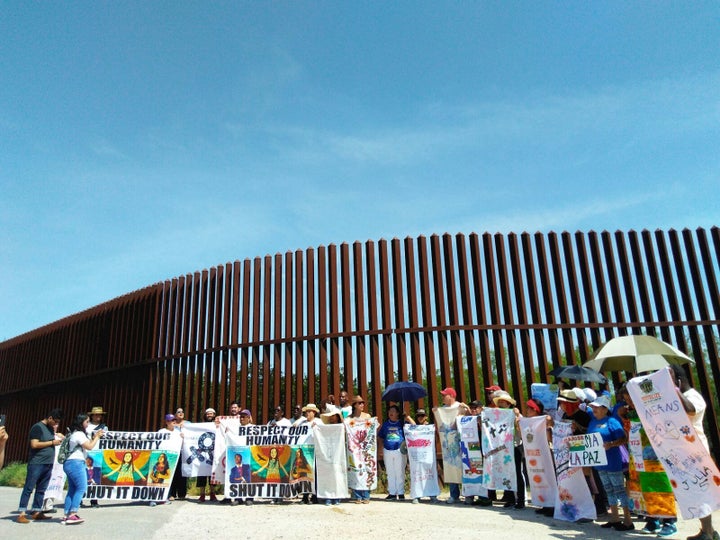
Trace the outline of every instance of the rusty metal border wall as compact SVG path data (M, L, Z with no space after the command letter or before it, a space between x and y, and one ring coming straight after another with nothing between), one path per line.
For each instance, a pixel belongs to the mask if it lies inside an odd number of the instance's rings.
M28 427L57 405L72 414L99 403L109 410L108 423L114 429L134 430L157 429L163 414L182 404L189 419L198 419L208 405L223 413L234 399L253 410L257 421L266 421L273 405L316 402L345 388L367 397L370 411L382 413L381 390L395 380L415 380L430 389L423 406L437 405L441 387L455 386L461 400L482 399L484 386L496 383L512 392L519 400L527 397L532 382L548 382L548 371L559 364L584 362L601 343L620 334L647 333L671 343L697 360L691 377L709 403L706 419L712 448L719 449L716 381L720 379L717 338L720 333L720 296L717 279L720 262L720 229L708 230L550 233L443 235L323 246L229 263L150 286L0 344L0 412L8 414L8 428L14 435L8 446L8 459L26 459L25 437ZM616 383L626 375L612 374Z

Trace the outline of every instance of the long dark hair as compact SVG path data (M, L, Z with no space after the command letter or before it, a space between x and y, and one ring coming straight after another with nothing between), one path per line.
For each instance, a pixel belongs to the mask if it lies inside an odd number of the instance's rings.
M87 414L83 413L79 413L74 419L68 428L70 433L77 431L85 431L84 426L83 428L83 423L89 418Z

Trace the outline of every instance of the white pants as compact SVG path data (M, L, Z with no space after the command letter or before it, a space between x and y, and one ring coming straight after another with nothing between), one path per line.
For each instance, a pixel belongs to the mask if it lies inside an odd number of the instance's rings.
M405 485L405 473L407 462L407 455L398 450L384 450L384 461L387 475L388 495L404 495Z

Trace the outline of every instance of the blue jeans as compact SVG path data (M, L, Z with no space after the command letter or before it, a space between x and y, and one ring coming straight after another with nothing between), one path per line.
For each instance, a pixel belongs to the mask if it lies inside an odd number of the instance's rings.
M448 483L447 486L449 487L450 497L454 499L459 500L460 496L460 484L454 483Z
M53 464L27 464L27 473L19 504L19 512L26 512L31 493L35 490L31 511L38 512L43 509L44 494L51 479Z
M76 459L69 459L63 465L63 469L67 476L68 484L68 488L64 505L65 515L77 512L80 506L81 501L87 489L88 480L87 479L87 472L84 460Z
M357 500L369 500L370 498L370 491L368 490L361 490L353 489L352 491L354 496L353 498Z

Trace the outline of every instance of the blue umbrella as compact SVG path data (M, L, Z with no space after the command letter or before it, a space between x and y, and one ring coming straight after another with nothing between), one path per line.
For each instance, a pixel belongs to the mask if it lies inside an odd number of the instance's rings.
M426 389L420 384L413 382L398 381L388 386L382 394L382 401L407 402L411 402L419 400L427 395Z

